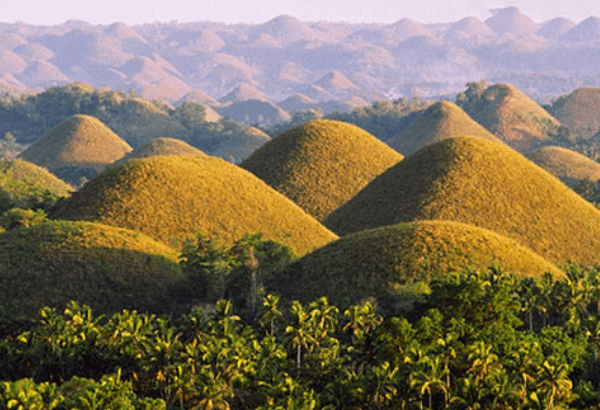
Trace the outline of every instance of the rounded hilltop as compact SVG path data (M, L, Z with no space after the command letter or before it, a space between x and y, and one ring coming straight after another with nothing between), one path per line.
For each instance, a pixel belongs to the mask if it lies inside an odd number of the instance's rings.
M547 146L525 153L526 157L539 166L558 178L572 188L583 182L587 182L596 183L600 178L600 164L582 154L566 148L555 146Z
M87 222L48 221L26 228L11 229L0 235L0 304L5 312L30 315L45 306L60 307L72 300L89 305L102 312L114 312L124 308L157 311L169 303L166 291L183 277L177 262L177 253L172 249L138 232Z
M473 226L451 221L418 221L358 232L341 238L305 256L293 264L282 278L281 291L289 297L307 302L318 296L327 296L332 302L344 305L355 304L369 298L383 302L390 299L401 299L402 286L423 282L463 269L487 270L494 264L521 277L540 278L546 271L559 278L564 274L554 265L529 249L508 238L491 231Z
M168 155L197 155L202 156L207 154L181 140L175 138L159 137L135 149L119 160L115 164L121 164L133 159L149 158L153 156Z
M109 165L121 158L133 150L128 144L99 120L91 116L78 114L68 117L37 140L28 148L20 154L19 158L45 168L63 180L73 183L83 176L90 178L103 170Z
M357 195L333 213L324 221L325 225L340 235L377 227L419 220L448 220L466 223L488 229L504 235L533 250L553 263L563 263L570 259L585 265L595 265L600 259L596 251L600 246L600 212L551 175L505 145L472 137L457 137L444 140L421 149L375 179Z
M448 101L440 101L433 104L422 112L408 127L395 137L388 141L388 145L405 155L410 155L425 146L443 139L458 136L474 136L498 142L501 141L486 129L471 118L457 105Z
M331 120L315 120L284 132L261 147L242 163L241 167L251 172L294 202L318 220L322 220L334 210L352 197L372 180L391 166L402 160L402 156L367 132L360 128L350 124Z
M216 236L230 243L240 238L246 233L262 233L264 238L274 240L290 246L302 255L338 237L282 195L248 172L219 158L207 156L158 156L145 159L134 160L110 168L90 181L70 198L64 201L51 213L51 217L58 219L96 221L110 225L136 230L178 248L187 240L195 240L199 233L210 236Z

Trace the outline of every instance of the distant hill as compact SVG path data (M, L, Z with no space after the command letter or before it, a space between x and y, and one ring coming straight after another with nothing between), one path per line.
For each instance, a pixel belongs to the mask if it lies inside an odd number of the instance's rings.
M320 87L321 87L330 93L334 95L345 95L349 93L357 92L359 89L359 87L348 79L340 72L336 70L332 70L320 79L313 84Z
M237 121L248 125L255 124L259 124L263 126L270 126L278 123L290 121L291 115L271 102L252 99L243 101L231 103L223 107L217 109L221 116L227 116Z
M151 141L136 149L114 163L115 164L121 164L133 159L150 158L148 157L163 155L192 155L205 156L206 154L183 141L173 138L162 137Z
M116 312L125 308L161 312L170 302L167 298L167 292L182 276L177 261L177 253L168 247L137 232L86 222L47 221L29 228L18 228L0 234L0 305L3 311L14 316L36 314L43 306L62 307L72 300L89 305L97 312Z
M600 18L596 17L589 17L572 28L561 37L561 40L568 41L581 41L585 42L596 41L600 39Z
M190 102L199 104L203 105L214 106L219 105L218 101L203 91L201 90L193 90L182 97L180 101L174 105L180 105L185 102Z
M244 101L250 100L269 101L267 97L259 91L250 85L245 83L242 83L227 94L218 100L220 104L226 104Z
M62 179L69 182L75 182L83 175L90 178L110 164L121 158L133 149L128 144L96 118L85 115L75 115L66 119L54 128L45 134L26 150L19 154L19 158L46 168ZM75 168L84 170L75 172Z
M472 118L511 147L520 151L525 151L534 147L542 141L547 140L559 133L561 124L538 104L515 87L507 84L497 84L488 87L484 90L478 100L467 103L459 104Z
M307 110L313 108L317 102L313 99L305 95L301 94L297 94L292 96L277 104L281 108L285 111L289 113L293 113L298 111Z
M536 33L540 28L539 24L535 23L531 18L521 13L517 7L507 7L507 8L491 10L493 15L485 21L485 24L494 30L497 34L504 34L508 33L516 35L524 35L534 33Z
M550 20L544 23L540 29L537 34L549 39L556 40L566 33L576 25L574 22L568 19L559 17Z
M562 147L554 146L547 146L525 153L526 157L528 158L539 166L558 178L567 185L573 188L585 181L595 183L600 179L600 164L585 156L577 152Z
M17 159L10 161L5 160L0 162L0 213L10 208L16 207L34 209L40 208L47 209L53 205L58 198L68 197L74 189L68 184L62 181L45 169L24 161Z
M569 128L578 138L589 139L600 131L600 88L588 87L576 89L571 93L556 100L548 110L551 114L565 126Z
M194 240L199 232L231 243L249 232L262 232L265 239L271 239L288 245L303 254L337 238L336 236L282 195L248 172L218 158L203 156L159 156L140 160L135 160L118 167L111 167L88 183L70 198L62 202L50 216L59 219L96 221L114 226L137 230L179 248L185 240Z
M326 218L325 225L340 235L377 227L419 220L450 220L478 226L504 235L529 248L554 263L563 263L570 259L585 265L596 265L600 259L597 250L600 245L600 212L554 177L505 145L471 137L457 137L443 140L428 146L408 157L375 179L357 195Z
M345 306L373 298L384 310L390 303L402 302L402 286L416 282L425 281L467 268L484 271L494 264L521 277L540 278L544 272L550 272L556 277L562 277L563 273L555 266L525 247L508 238L488 230L456 222L442 221L418 221L358 232L344 237L312 252L293 264L282 278L281 290L289 298L309 302L319 296L327 296L332 303Z
M319 220L323 219L334 210L352 197L374 178L402 159L400 155L365 131L353 125L329 120L319 120L310 122L287 131L268 142L242 163L241 167L251 172L300 206L304 210Z
M448 101L440 101L433 104L429 107L406 128L391 140L387 142L391 147L405 155L409 155L423 147L446 138L461 136L475 136L494 141L500 142L496 137L472 119L458 106Z

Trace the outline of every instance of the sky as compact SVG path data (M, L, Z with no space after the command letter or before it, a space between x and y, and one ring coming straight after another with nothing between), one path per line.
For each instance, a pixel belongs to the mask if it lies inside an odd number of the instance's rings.
M283 13L305 21L332 21L392 23L406 17L424 23L456 21L468 16L475 16L483 20L491 16L489 9L515 6L535 21L541 22L557 17L566 17L577 23L590 16L600 17L600 0L387 0L179 0L0 0L0 22L10 23L18 21L31 24L42 25L61 24L68 20L82 20L94 24L108 24L120 21L130 25L158 22L173 22L213 21L228 23L242 23L261 24Z

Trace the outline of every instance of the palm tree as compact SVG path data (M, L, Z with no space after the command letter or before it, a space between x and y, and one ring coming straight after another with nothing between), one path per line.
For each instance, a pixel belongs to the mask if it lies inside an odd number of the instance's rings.
M262 316L260 320L261 324L264 328L267 324L269 328L269 334L272 338L275 334L275 322L282 317L282 312L278 308L279 301L279 297L271 294L267 294L263 301L263 309Z
M289 336L289 340L296 348L296 366L299 373L302 361L302 348L308 348L309 344L315 342L315 340L310 329L308 319L309 319L308 315L299 301L293 301L290 311L295 321L294 325L287 326L285 331Z
M547 398L546 409L553 409L557 401L567 400L571 397L572 384L571 380L568 378L569 370L568 364L564 363L557 365L550 364L548 361L545 361L540 368L537 375L537 390L545 394Z
M436 390L441 391L444 395L445 408L447 408L449 402L448 397L449 392L444 380L445 371L442 367L440 356L435 356L433 359L428 356L421 356L416 363L418 369L410 374L410 384L412 388L416 388L423 399L426 393L428 397L428 409L432 410L432 399L433 391Z

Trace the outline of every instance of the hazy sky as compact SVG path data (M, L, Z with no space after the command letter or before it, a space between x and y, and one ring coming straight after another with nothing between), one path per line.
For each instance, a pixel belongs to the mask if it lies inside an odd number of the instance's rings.
M27 23L45 25L60 24L70 19L83 20L95 24L107 24L119 21L132 25L146 23L159 22L217 21L229 23L262 23L282 14L288 14L304 21L334 21L391 23L405 17L425 23L455 21L467 16L476 16L483 20L490 16L489 9L516 6L525 14L540 22L556 17L566 17L578 22L589 16L600 16L600 0L387 0L172 0L0 0L0 22L10 22L21 21Z

